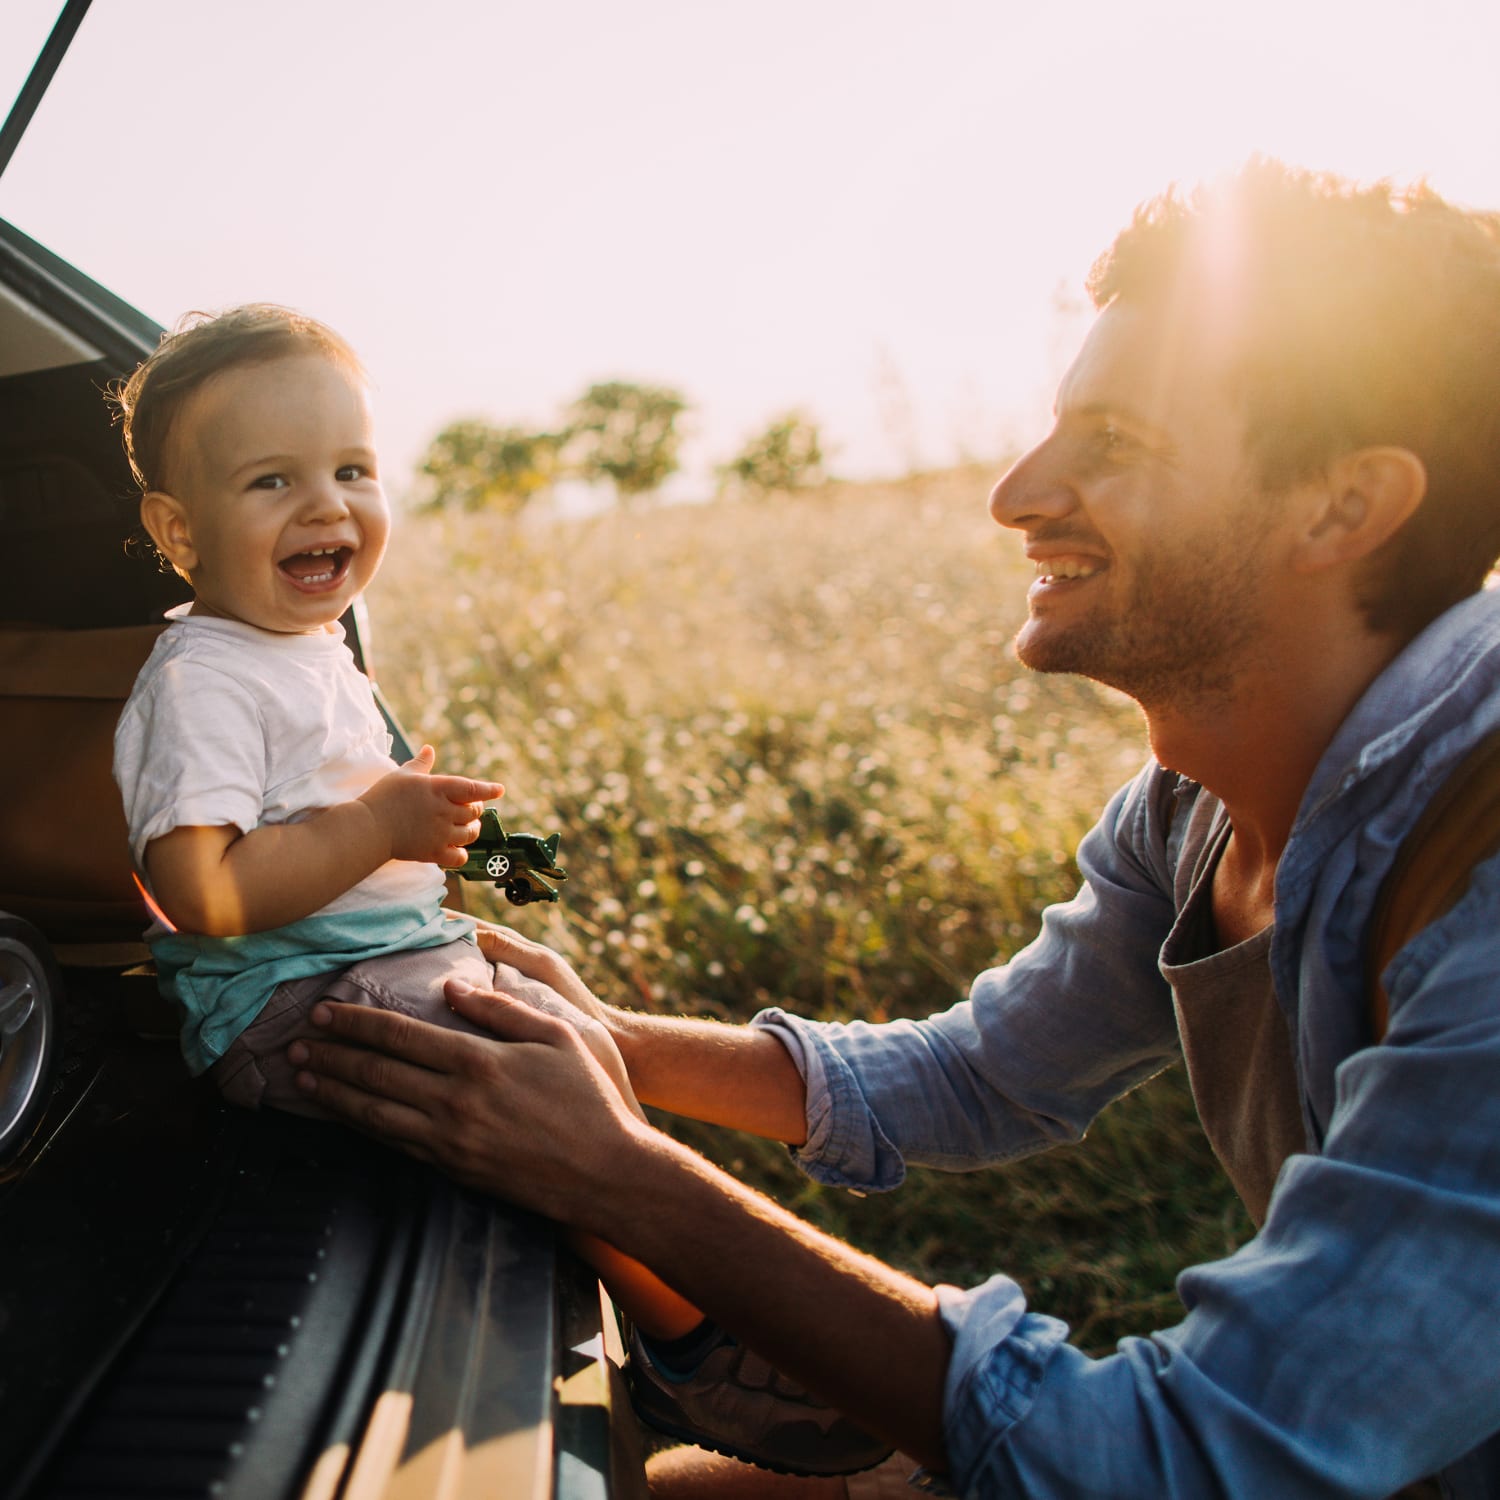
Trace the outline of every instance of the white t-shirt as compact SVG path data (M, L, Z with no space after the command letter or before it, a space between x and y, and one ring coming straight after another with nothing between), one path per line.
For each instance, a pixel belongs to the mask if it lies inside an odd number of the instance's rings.
M127 700L115 733L115 777L121 788L133 857L144 879L144 851L152 841L181 826L233 826L248 834L259 826L300 821L331 805L354 799L393 768L391 738L367 680L355 665L341 627L311 635L275 634L232 620L187 614L185 605L174 611ZM183 1053L194 1073L205 1070L255 1017L282 980L341 970L365 957L453 941L472 932L472 923L441 911L446 888L443 872L432 863L390 861L316 912L283 928L224 939L175 932L157 921L148 932L162 990L184 1008Z
M392 741L366 677L357 669L339 626L328 632L306 635L269 633L236 620L174 613L174 620L160 638L134 685L115 734L115 776L121 787L134 861L144 877L146 845L180 826L235 826L244 834L264 825L296 822L333 805L354 799L397 766L390 753ZM445 888L442 872L433 864L391 860L321 910L326 913L394 905L442 903Z

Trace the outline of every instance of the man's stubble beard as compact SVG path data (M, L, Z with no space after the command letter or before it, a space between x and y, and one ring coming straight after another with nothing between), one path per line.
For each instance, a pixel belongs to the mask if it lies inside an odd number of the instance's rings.
M1016 641L1016 655L1023 665L1040 673L1076 673L1126 693L1149 712L1154 707L1170 707L1175 713L1195 704L1207 709L1230 698L1249 663L1259 658L1263 626L1258 600L1261 571L1257 565L1265 533L1263 509L1254 527L1226 528L1226 536L1206 554L1201 542L1154 551L1138 569L1123 609L1104 617L1090 616L1027 645L1024 628Z

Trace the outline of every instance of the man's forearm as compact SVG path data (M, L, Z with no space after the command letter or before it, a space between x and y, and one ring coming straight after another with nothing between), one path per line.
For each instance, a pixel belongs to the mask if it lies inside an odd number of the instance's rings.
M678 1114L796 1145L806 1141L804 1082L785 1047L771 1033L739 1025L611 1011L607 1023L629 1071L633 1091L642 1102Z
M506 928L479 923L479 943L489 960L513 964L523 974L549 985L585 1015L600 1023L608 1032L629 1073L632 1093L641 1101L673 1113L750 1132L796 1145L805 1142L805 1087L785 1047L771 1033L740 1025L637 1013L604 1003L557 953Z
M812 1228L667 1137L654 1133L643 1141L644 1128L628 1161L615 1175L609 1201L598 1206L595 1231L655 1270L665 1281L781 1370L898 1447L936 1469L946 1468L942 1421L944 1378L952 1349L932 1289Z

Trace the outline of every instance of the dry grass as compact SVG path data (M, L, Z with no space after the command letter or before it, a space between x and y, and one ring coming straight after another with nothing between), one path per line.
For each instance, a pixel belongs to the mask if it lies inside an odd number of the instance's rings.
M607 998L641 1007L742 1019L770 1002L822 1017L923 1016L959 1000L973 974L1028 940L1042 906L1072 891L1071 850L1109 794L1145 757L1138 715L1123 699L1080 681L1025 674L1008 652L1030 572L983 511L988 472L974 470L746 503L609 513L590 522L515 528L489 518L407 520L371 598L380 678L414 736L437 744L441 764L503 779L510 827L562 832L568 896L561 908L503 915L564 951ZM1116 1106L1080 1147L1015 1167L954 1178L919 1172L899 1194L865 1200L812 1187L765 1143L680 1126L683 1136L825 1227L932 1280L971 1281L1003 1266L1093 1347L1171 1317L1170 1275L1182 1263L1228 1250L1246 1228L1201 1139L1180 1082L1166 1078Z

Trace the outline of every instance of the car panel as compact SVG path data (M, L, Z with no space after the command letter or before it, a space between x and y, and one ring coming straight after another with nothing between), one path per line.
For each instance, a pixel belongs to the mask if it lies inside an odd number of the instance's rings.
M0 894L0 1196L0 1498L218 1493L230 1497L548 1497L628 1500L645 1492L635 1423L620 1398L618 1333L594 1277L559 1246L549 1225L463 1190L389 1149L321 1121L227 1110L207 1080L189 1078L139 936L146 916L133 886L109 764L112 722L168 607L189 597L184 583L133 546L135 493L104 392L157 345L160 326L0 219L0 538L8 557L0 620ZM344 619L355 660L369 671L362 617ZM402 758L409 755L399 724L376 690ZM19 132L0 135L2 157Z
M6 343L12 336L11 322L20 316L44 319L80 341L83 346L126 372L158 343L161 326L7 221L0 218L0 283L7 291Z

